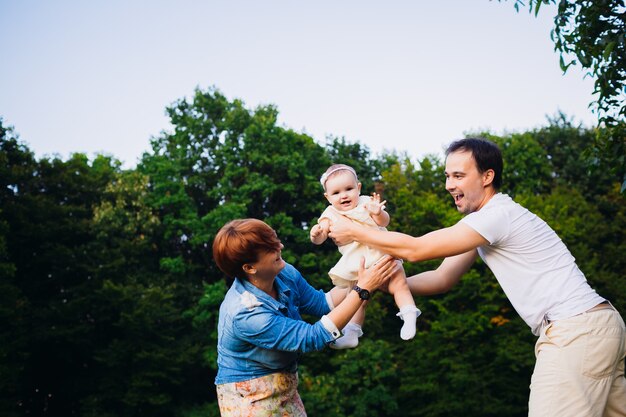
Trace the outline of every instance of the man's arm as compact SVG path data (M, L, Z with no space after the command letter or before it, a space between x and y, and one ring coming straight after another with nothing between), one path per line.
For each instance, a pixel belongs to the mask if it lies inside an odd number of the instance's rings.
M449 257L465 253L489 242L473 229L462 223L458 223L453 226L431 232L420 237L413 237L405 234L371 229L355 224L344 218L339 218L331 223L329 236L339 245L343 245L353 241L357 241L368 246L373 247L393 256L413 262Z
M462 254L446 258L436 270L427 271L407 278L407 282L413 295L425 296L444 293L451 289L469 269L477 257L477 250L471 250Z

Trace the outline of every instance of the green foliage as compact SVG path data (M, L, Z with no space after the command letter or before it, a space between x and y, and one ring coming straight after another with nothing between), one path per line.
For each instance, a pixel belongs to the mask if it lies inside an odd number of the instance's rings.
M212 88L176 102L167 110L174 129L155 138L136 170L121 171L118 161L100 155L92 161L78 153L67 160L37 159L0 120L0 405L1 415L181 416L219 415L214 387L218 309L228 286L212 260L211 244L217 230L230 219L245 217L261 218L276 229L285 246L283 257L296 266L315 288L331 288L327 272L340 256L332 241L316 247L309 242L308 230L326 205L318 178L331 163L342 162L355 166L366 192L382 192L391 216L390 229L418 236L456 223L461 217L444 187L443 161L432 155L415 162L403 154L386 154L373 158L365 146L333 137L322 147L307 136L276 125L278 112L272 105L249 109ZM300 363L300 392L310 415L341 416L526 416L528 386L533 365L533 336L512 308L493 276L482 262L477 262L456 287L442 296L415 299L422 311L417 338L406 343L399 338L401 324L392 296L378 291L369 305L361 344L356 350L315 352L303 356ZM548 222L559 233L596 290L626 312L626 285L622 276L626 266L626 207L608 159L584 157L584 150L605 129L585 130L559 115L542 128L501 137L485 134L501 146L505 157L504 190ZM403 264L408 276L436 267L439 260Z
M209 367L214 371L217 371L217 335L218 313L220 305L227 291L224 281L219 281L212 284L205 284L204 289L204 294L200 299L197 304L185 313L185 315L192 318L194 328L202 334L205 349L203 353L204 364Z
M9 234L10 226L6 220L0 220L0 368L0 410L9 417L18 415L14 402L19 390L24 364L28 358L26 350L26 339L25 316L28 310L28 304L16 283L16 267L9 254L7 238ZM17 190L17 179L25 173L21 166L31 161L32 154L25 153L25 147L20 144L10 128L5 128L0 118L0 201L7 201ZM13 165L8 162L19 159L20 163ZM0 208L0 219L5 219L4 214Z
M16 413L38 415L46 412L56 415L69 415L79 407L78 403L93 387L95 382L89 373L96 334L92 321L91 305L94 283L92 279L91 246L94 236L90 228L92 206L97 200L116 169L116 163L108 158L100 157L90 163L84 155L76 154L66 161L45 159L36 162L31 152L8 130L2 127L0 142L0 159L3 163L1 213L2 237L5 244L4 257L11 261L4 265L1 284L7 305L16 307L13 311L2 314L3 328L9 331L6 354L2 359L9 369L3 376L4 383L12 383L11 388L5 392L11 396L1 405L8 405L4 416Z
M527 414L528 380L534 361L531 336L526 325L517 317L494 279L488 272L473 270L464 277L460 284L448 294L425 301L421 308L425 309L423 320L426 327L405 350L401 392L403 409L408 410L408 415L423 416L453 416L461 414L469 416L522 416Z
M586 154L598 172L603 172L595 166L600 161L608 162L608 167L611 173L622 181L621 192L626 191L626 36L626 3L622 0L606 0L602 1L584 0L527 0L529 11L537 15L543 4L558 4L558 11L554 19L554 28L551 34L556 49L560 54L560 66L564 73L573 65L586 70L586 75L594 78L594 94L597 98L589 105L597 112L599 124L603 129L598 131L594 141L587 146ZM519 7L527 5L525 0L515 0L514 6L519 12Z
M183 408L180 412L175 415L178 417L219 417L220 413L217 404L213 403L205 403L205 404Z
M502 151L503 158L506 162L506 177L504 178L502 191L509 194L526 192L525 193L540 194L549 190L552 180L552 173L547 152L537 141L531 132L521 134L516 134L503 138L491 137L498 145Z
M380 416L396 416L399 410L396 402L394 389L398 382L397 376L398 364L390 353L391 347L389 343L382 340L366 340L359 345L359 349L337 352L332 356L328 366L334 371L315 376L307 372L305 366L301 372L300 381L300 393L310 415L322 415L364 417L373 415Z
M93 276L101 284L95 292L98 333L101 339L93 353L98 373L98 385L91 394L83 400L81 409L86 413L121 416L128 415L173 415L181 404L193 398L206 398L198 386L205 375L197 366L202 357L202 336L193 331L192 320L185 312L201 295L200 280L190 279L188 266L181 257L163 253L163 220L150 205L149 177L138 172L123 172L117 174L107 187L99 204L94 207L94 228L97 238L93 245L98 248L98 267Z

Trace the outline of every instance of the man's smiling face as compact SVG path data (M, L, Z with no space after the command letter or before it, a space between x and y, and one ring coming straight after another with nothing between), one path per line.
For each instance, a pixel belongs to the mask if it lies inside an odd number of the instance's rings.
M479 172L474 159L470 151L458 151L447 155L445 172L446 180L446 189L452 196L458 211L464 214L468 214L478 210L483 207L495 191L490 185L493 180L493 170L488 170L482 173Z

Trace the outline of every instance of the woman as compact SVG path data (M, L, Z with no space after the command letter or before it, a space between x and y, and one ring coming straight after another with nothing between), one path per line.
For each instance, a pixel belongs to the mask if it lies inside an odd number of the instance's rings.
M282 245L274 230L264 222L256 219L240 219L229 222L220 229L213 243L213 255L217 265L233 282L220 307L218 329L218 371L216 381L221 416L255 416L276 415L307 416L297 390L297 359L301 353L320 350L341 336L340 331L374 290L387 281L397 270L396 262L389 255L366 271L361 263L358 282L354 289L341 302L339 294L327 294L310 286L296 269L281 258ZM301 313L322 317L317 323L310 324L302 320Z

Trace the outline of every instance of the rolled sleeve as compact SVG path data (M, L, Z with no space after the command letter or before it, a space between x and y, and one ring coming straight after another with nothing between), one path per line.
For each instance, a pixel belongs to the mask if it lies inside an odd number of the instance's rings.
M320 320L320 321L323 326L332 336L334 340L335 340L342 336L341 332L327 315L323 315Z
M335 307L330 291L325 293L325 298L329 308L330 308L331 312Z

